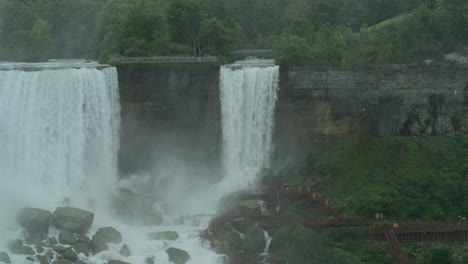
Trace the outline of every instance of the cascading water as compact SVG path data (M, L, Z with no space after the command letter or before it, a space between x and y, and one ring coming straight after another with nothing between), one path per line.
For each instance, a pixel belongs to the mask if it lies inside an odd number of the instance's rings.
M115 68L85 62L32 64L0 63L0 181L0 252L8 251L5 241L12 238L24 238L24 234L14 221L16 210L24 206L43 208L51 211L66 203L96 212L96 218L88 235L93 234L99 227L111 225L121 232L124 240L132 252L132 256L124 257L118 253L122 245L110 245L110 249L93 256L82 258L87 263L96 264L111 259L119 259L132 263L144 263L149 256L157 263L170 263L165 250L170 247L182 248L190 254L190 260L186 263L217 263L223 258L201 243L198 232L206 227L215 211L213 196L219 197L254 183L259 170L270 167L270 154L272 147L272 129L278 79L278 67L271 61L256 60L248 62L240 62L221 67L221 92L224 178L220 185L215 185L190 193L180 192L158 203L175 202L179 207L175 215L166 215L163 224L158 226L138 226L117 221L109 208L110 195L114 193L116 187L129 187L144 195L148 186L145 177L128 177L117 183L117 154L119 143L120 108L118 99L117 73ZM147 238L148 233L175 229L179 234L179 239L172 241L152 241ZM17 264L30 263L23 256L12 254L12 261ZM57 230L52 229L50 235L57 235ZM136 186L140 183L145 187L140 190ZM148 196L154 206L158 204ZM167 174L174 175L173 171Z
M75 62L70 64L56 63L32 64L0 64L0 145L2 149L0 153L0 178L2 185L0 194L3 206L16 206L22 203L31 206L53 206L58 199L87 197L89 203L101 198L94 195L106 194L106 189L114 185L117 173L117 153L119 141L120 112L118 98L117 73L115 68L107 67L97 69L96 64Z
M94 63L87 63L79 61L65 63L61 62L36 64L0 63L0 159L0 230L3 235L14 229L14 217L17 209L24 206L43 208L52 210L66 199L76 205L92 209L97 209L105 206L103 202L112 189L117 173L117 152L119 145L120 110L118 100L117 73L115 68L100 66Z
M222 66L221 71L221 98L223 145L223 165L225 176L223 184L232 190L243 188L256 183L256 176L262 168L270 168L270 155L272 148L272 132L274 121L274 110L277 98L279 71L279 66L274 65L274 60L249 60L247 61L240 61L230 65Z

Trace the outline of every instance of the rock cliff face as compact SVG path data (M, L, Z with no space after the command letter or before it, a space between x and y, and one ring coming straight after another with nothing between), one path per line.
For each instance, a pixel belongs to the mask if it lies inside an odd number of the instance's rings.
M218 150L217 148L220 134L219 97L219 68L210 64L200 65L123 64L117 67L118 71L122 113L121 111L122 122L120 158L120 166L123 173L130 173L147 169L160 162L164 163L169 161L161 159L162 154L182 157L182 160L177 162L198 163L208 159L216 159Z
M284 153L292 153L313 141L355 132L369 132L380 135L424 135L454 133L466 133L468 126L468 65L383 65L355 71L336 71L320 72L307 68L292 68L281 73L279 96L275 114L276 122L275 142L277 151ZM189 67L149 66L118 66L122 106L122 153L134 153L129 157L122 157L129 170L147 157L133 154L149 148L148 136L155 138L162 134L177 138L174 142L201 149L205 152L202 156L208 157L211 149L212 156L219 155L220 129L218 68L193 65Z

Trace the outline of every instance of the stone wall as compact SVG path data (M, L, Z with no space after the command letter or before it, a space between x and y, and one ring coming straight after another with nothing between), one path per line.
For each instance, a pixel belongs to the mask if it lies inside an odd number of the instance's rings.
M277 153L289 153L293 159L296 154L301 155L306 146L312 142L350 133L363 132L381 135L423 135L453 133L465 133L468 126L468 67L461 65L383 65L355 71L318 71L308 68L292 68L281 73L279 97L275 115L276 120L275 139ZM187 155L208 159L220 156L220 129L218 68L214 66L181 65L165 66L136 65L118 65L122 107L122 160L128 170L134 170L153 157L146 155L135 155L135 153L146 153L143 149L159 148L146 140L148 138L163 138L163 143L173 143L189 150Z

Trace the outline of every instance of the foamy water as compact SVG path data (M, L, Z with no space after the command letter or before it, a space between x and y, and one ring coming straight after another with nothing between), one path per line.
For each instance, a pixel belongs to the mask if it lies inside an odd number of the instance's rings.
M7 251L6 244L9 239L19 238L24 239L25 234L15 222L16 211L25 206L46 209L53 212L55 208L66 204L95 212L95 221L88 235L92 236L99 227L112 226L122 233L123 241L118 245L109 244L111 249L89 257L79 256L87 263L102 264L104 260L117 259L135 264L142 263L149 257L154 257L154 262L162 264L170 263L165 250L170 247L181 248L190 254L189 264L221 264L223 256L211 251L209 244L200 238L199 233L206 228L215 214L218 199L229 192L244 188L255 182L256 176L261 169L270 167L271 136L278 78L278 68L269 61L257 61L224 66L221 70L221 88L224 181L214 184L190 185L187 180L190 176L190 168L183 169L174 166L167 169L166 175L136 175L117 181L117 152L119 147L120 111L116 68L83 61L30 64L4 63L0 66L0 168L0 251ZM164 213L164 223L158 226L143 226L120 221L113 213L111 201L117 187L126 187L138 194L144 195L154 208ZM177 231L180 237L174 241L152 241L147 238L147 234L160 231ZM22 255L9 254L14 264L31 263ZM174 182L171 187L164 189L157 180L166 177ZM122 257L119 252L123 244L129 245L132 256ZM49 235L58 237L58 230L52 227ZM152 192L158 192L159 196L153 196Z

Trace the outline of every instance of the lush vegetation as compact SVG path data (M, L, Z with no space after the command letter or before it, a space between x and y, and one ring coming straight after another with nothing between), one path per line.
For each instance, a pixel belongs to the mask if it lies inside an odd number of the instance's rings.
M0 59L5 60L37 61L52 58L100 58L105 59L115 56L198 56L208 55L225 56L233 48L274 48L277 61L283 65L323 65L346 68L376 63L398 63L433 57L443 53L462 50L468 41L468 2L463 0L60 0L0 0Z
M375 137L368 135L353 135L342 137L330 145L313 147L304 163L295 170L286 169L280 175L283 181L287 181L291 184L306 185L313 184L313 178L318 174L328 176L326 180L311 187L329 197L331 203L341 212L344 217L372 217L377 213L382 213L388 219L409 219L458 221L458 216L464 216L468 210L468 201L464 199L468 194L468 138L464 137L435 136L429 137L405 137L401 136L381 137Z

